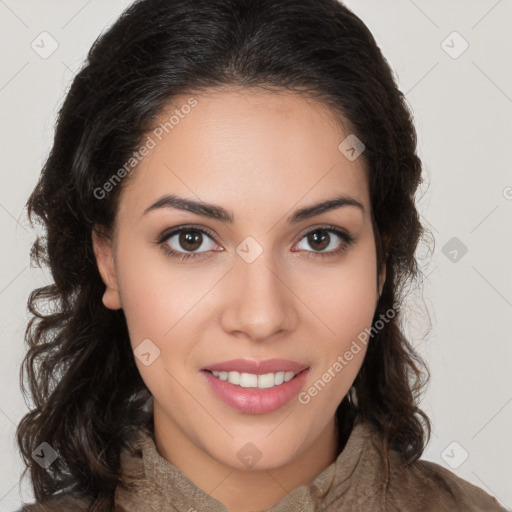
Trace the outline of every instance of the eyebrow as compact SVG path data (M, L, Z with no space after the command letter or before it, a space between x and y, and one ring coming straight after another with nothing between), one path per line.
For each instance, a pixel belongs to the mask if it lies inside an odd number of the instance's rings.
M229 211L219 206L200 201L196 201L173 195L165 195L160 198L150 206L144 210L143 215L155 210L163 208L172 208L182 210L223 222L232 224L234 221L234 215ZM325 212L344 207L354 207L360 209L363 215L365 211L364 206L357 200L351 197L344 195L339 195L332 198L297 210L290 216L286 219L288 224L295 224Z

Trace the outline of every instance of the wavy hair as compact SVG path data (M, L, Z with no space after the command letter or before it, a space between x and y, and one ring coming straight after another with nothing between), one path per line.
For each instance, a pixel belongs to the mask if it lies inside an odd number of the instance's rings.
M400 322L406 287L421 276L415 254L418 243L425 233L415 205L415 192L421 181L422 164L416 152L417 139L411 113L387 62L366 25L337 0L138 0L126 9L113 25L95 40L58 113L53 144L37 184L26 204L31 225L39 224L43 231L33 243L31 258L33 264L50 268L53 283L33 290L27 302L31 317L24 336L28 348L19 374L23 393L31 399L30 409L17 427L17 440L38 502L63 490L88 498L91 511L111 510L120 473L120 451L134 439L139 429L152 430L151 413L145 406L151 396L136 367L123 311L106 309L102 303L104 287L93 253L91 236L93 228L100 225L106 237L112 232L119 195L127 178L100 200L95 193L132 155L157 117L175 96L224 86L251 87L297 92L319 100L348 123L366 148L362 156L367 166L378 266L386 265L386 281L375 311L374 323L392 307L395 314L370 340L365 358L351 390L338 406L336 417L341 439L349 434L357 414L377 427L389 448L400 451L408 462L419 459L430 434L430 420L419 407L419 396L429 371L404 334ZM48 442L60 455L48 469L41 468L30 455L41 442Z

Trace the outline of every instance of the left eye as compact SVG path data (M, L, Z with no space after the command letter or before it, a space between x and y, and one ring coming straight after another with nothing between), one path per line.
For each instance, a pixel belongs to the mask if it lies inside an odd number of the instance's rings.
M347 244L351 244L351 237L337 229L333 228L328 229L326 228L318 228L307 233L301 240L308 244L313 250L313 252L335 252L343 248ZM308 251L308 249L300 246L299 249ZM336 238L340 239L336 242Z

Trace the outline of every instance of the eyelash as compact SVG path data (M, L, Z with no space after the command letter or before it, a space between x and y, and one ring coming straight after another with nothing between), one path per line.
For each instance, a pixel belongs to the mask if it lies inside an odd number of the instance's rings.
M192 225L190 226L182 226L178 228L163 232L154 243L159 245L165 254L173 258L179 259L180 261L192 259L203 259L208 257L206 251L202 253L195 253L179 252L172 249L166 242L175 235L183 232L194 231L202 233L214 239L214 234L207 229ZM307 257L318 258L333 257L346 251L355 241L354 237L342 230L334 226L319 226L305 233L300 239L301 240L316 231L324 231L329 233L333 233L342 240L339 248L334 250L324 252L312 251L306 251ZM295 251L299 253L304 251Z

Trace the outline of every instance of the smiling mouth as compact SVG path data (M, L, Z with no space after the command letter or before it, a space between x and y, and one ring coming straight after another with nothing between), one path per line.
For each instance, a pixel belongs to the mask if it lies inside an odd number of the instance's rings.
M309 365L288 360L280 359L273 359L262 361L251 359L239 359L212 364L202 368L201 372L204 376L210 389L219 399L232 408L245 414L266 414L276 411L290 402L300 391L304 386L311 370Z
M288 371L281 371L273 373L259 374L243 373L236 371L217 371L205 370L216 378L242 388L252 388L267 389L281 386L283 384L291 380L307 369L298 372Z

